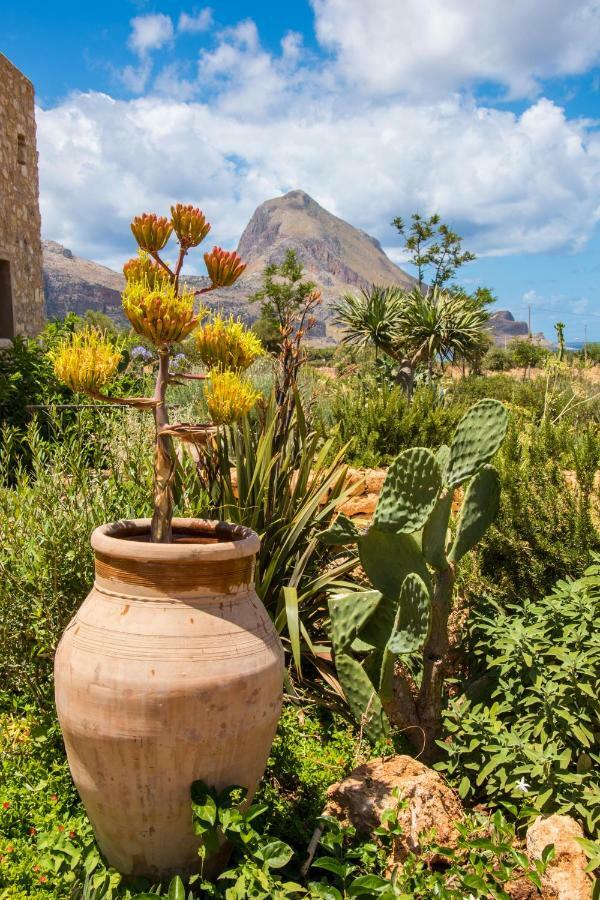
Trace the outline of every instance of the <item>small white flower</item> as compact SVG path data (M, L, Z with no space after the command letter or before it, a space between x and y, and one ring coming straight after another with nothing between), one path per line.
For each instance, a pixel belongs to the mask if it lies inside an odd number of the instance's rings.
M524 777L520 777L522 778L516 783L515 788L526 794L529 790L530 785L526 782Z

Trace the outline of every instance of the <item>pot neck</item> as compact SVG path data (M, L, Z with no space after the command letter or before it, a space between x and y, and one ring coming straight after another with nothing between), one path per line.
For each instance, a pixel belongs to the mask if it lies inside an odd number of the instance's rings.
M246 594L253 586L256 553L260 545L257 535L247 528L200 520L174 520L174 526L178 526L182 543L154 544L148 541L149 519L100 526L91 537L95 556L96 587L100 590L120 596L177 598L191 599L195 597L231 597L238 594Z

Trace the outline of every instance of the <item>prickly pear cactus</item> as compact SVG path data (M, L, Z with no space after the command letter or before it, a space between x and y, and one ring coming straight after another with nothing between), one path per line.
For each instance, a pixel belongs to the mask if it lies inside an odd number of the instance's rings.
M399 454L390 466L381 491L374 518L374 524L381 530L397 533L412 533L422 528L434 507L441 484L441 476L434 454L424 448L412 448Z
M456 564L479 541L499 511L500 483L497 471L488 463L503 441L507 425L507 414L503 404L491 399L479 401L461 419L450 447L441 446L435 454L423 447L402 452L390 466L374 516L373 524L362 534L346 516L339 516L330 529L319 536L325 544L344 546L356 542L362 567L374 588L330 598L331 636L338 676L351 711L372 741L380 739L390 731L386 711L393 708L397 657L418 652L426 654L429 640L437 646L448 646L447 634L432 633L432 622L445 629L451 606ZM468 482L457 523L450 521L455 486ZM442 690L438 677L434 690Z

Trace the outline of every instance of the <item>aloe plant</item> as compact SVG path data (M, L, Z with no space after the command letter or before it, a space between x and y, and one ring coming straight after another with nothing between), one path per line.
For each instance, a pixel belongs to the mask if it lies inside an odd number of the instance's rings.
M398 454L388 471L370 528L361 533L347 517L340 515L329 529L320 534L320 540L329 545L357 545L362 566L374 589L330 596L331 637L337 673L351 711L372 740L381 739L393 729L402 729L423 758L432 759L440 732L444 682L449 650L448 624L457 569L461 559L476 545L498 513L501 486L497 470L488 463L500 446L507 428L507 412L500 402L488 399L476 403L459 422L451 446L441 446L435 454L427 448L413 448ZM421 657L420 684L411 676L406 657L417 652ZM465 489L456 525L450 528L452 504L456 489Z
M210 384L205 395L214 426L227 424L241 417L253 407L259 396L240 375L262 351L261 343L241 323L225 322L217 316L211 325L201 325L206 309L195 310L195 295L232 286L247 268L237 253L214 247L204 258L210 284L195 292L180 283L186 255L204 240L211 227L200 209L178 203L171 207L171 218L145 213L132 219L131 230L139 248L139 255L123 265L126 284L122 297L123 309L134 331L153 344L159 356L154 396L141 398L107 396L104 391L117 371L122 352L99 331L91 328L64 338L50 354L57 377L75 392L85 393L95 399L153 412L156 433L154 459L154 508L151 523L151 541L165 543L172 542L173 485L177 462L173 439L195 444L202 443L210 432L207 424L170 423L167 399L168 387L185 379L202 380L210 376ZM194 333L202 359L210 374L188 374L171 365L173 346ZM176 264L172 267L160 256L173 233L179 246Z

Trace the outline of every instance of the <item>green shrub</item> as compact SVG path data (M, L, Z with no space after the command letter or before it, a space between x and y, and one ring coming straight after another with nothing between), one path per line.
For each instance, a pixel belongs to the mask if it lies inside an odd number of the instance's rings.
M111 411L100 416L93 410L81 410L72 422L52 419L52 434L46 440L34 419L23 438L19 431L5 428L0 437L0 692L19 694L45 704L50 702L53 653L59 636L92 585L93 566L89 535L97 525L119 519L148 515L152 481L149 420L137 412ZM180 478L177 491L178 509L188 515L199 506L199 485L196 477ZM25 467L15 450L15 444L24 447L29 461Z
M317 412L320 417L320 427L323 434L329 434L333 423L339 426L338 441L340 445L350 442L347 460L351 465L372 466L386 465L403 449L413 446L437 446L446 442L470 403L445 403L436 386L423 386L416 389L411 403L401 387L379 386L371 379L353 377L335 382L330 395Z
M600 609L600 559L577 581L562 581L542 600L522 602L518 607L503 608L496 603L473 617L467 651L481 675L461 696L451 702L445 716L445 727L450 737L441 745L446 759L437 765L458 785L462 798L512 810L524 801L537 811L566 813L584 821L590 834L597 832L600 821L600 786L598 740L598 720L600 684L600 642L597 625Z
M490 371L503 372L512 369L515 365L515 360L511 353L507 350L496 346L492 346L483 357L481 365L484 370Z
M600 507L598 493L593 484L594 474L600 463L600 433L591 422L574 433L571 425L565 421L553 426L547 419L538 426L513 413L505 442L496 461L501 476L502 492L499 516L483 539L463 583L467 594L474 597L491 596L501 603L520 603L526 598L539 598L552 589L556 581L581 571L590 563L592 552L600 550L597 512Z

